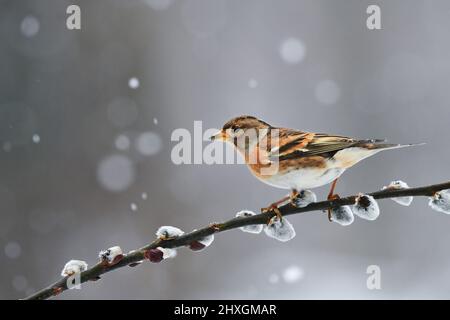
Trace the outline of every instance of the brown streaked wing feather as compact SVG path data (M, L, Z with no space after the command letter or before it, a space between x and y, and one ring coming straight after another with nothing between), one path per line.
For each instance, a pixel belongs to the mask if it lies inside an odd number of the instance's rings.
M313 137L315 135L311 133L282 128L276 128L281 131L279 131L279 136L278 145L277 145L270 149L273 154L277 153L277 156L288 154L292 152L301 148L301 146L306 146Z
M304 132L298 132L297 138L285 144L282 138L281 140L283 144L279 149L277 155L275 155L276 150L271 156L272 159L277 158L279 161L297 157L304 157L329 154L352 146L358 143L359 141L346 136L332 135L320 133L317 134Z

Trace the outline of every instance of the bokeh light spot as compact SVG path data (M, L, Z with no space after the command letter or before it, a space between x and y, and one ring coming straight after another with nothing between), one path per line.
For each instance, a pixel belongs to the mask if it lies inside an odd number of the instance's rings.
M280 55L283 60L284 61L289 64L296 64L300 62L304 59L306 52L305 46L302 41L296 38L289 38L284 40L281 45L279 49Z
M335 103L339 100L341 94L339 86L333 81L331 80L326 80L319 82L315 89L315 95L317 100L321 103L325 105L331 105Z
M102 187L109 191L117 192L126 190L133 182L135 178L135 170L134 165L130 159L125 156L121 155L111 155L101 160L98 166L97 171L97 177L98 181Z
M117 137L115 141L115 145L118 150L123 150L121 151L128 150L130 145L130 141L128 137L125 135L122 134L118 136Z
M34 36L38 33L40 28L40 24L36 17L29 15L28 14L22 21L20 25L20 29L22 34L26 37L30 38Z
M253 89L257 88L259 84L257 80L253 78L251 78L248 82L248 84L249 88Z
M136 147L139 153L146 156L150 156L156 154L160 151L162 144L161 138L156 133L150 132L144 132L137 137L136 142Z
M19 257L20 257L22 250L20 244L16 242L12 241L6 244L4 250L5 254L8 258L15 259Z
M304 271L299 267L294 265L289 267L284 270L282 276L283 276L283 280L287 283L294 283L304 278Z

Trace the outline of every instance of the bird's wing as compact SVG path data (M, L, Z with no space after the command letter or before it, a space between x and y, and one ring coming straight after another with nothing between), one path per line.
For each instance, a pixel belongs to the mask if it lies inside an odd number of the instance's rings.
M272 148L269 154L269 159L279 161L292 158L320 155L329 157L334 153L340 150L354 146L361 143L374 142L379 142L382 140L359 140L344 136L334 135L319 133L312 133L296 131L281 128L279 136L279 146Z

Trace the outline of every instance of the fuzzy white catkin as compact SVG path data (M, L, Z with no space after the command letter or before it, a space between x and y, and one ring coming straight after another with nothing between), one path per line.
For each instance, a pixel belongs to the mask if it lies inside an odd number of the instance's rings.
M161 251L163 254L163 259L167 259L174 258L176 257L177 253L176 249L168 248L157 247L157 249Z
M156 236L159 238L164 239L175 238L180 236L184 234L184 231L176 227L170 226L161 226L156 232Z
M388 186L384 186L381 190L390 189L400 190L403 189L409 189L409 187L407 183L400 180L395 180L397 181L392 181ZM410 196L408 197L400 197L392 198L390 199L397 203L404 206L409 206L412 202L414 197Z
M450 214L450 189L446 189L448 190L443 190L438 192L432 197L431 197L429 201L429 205L433 210L447 214Z
M113 247L106 249L108 250L103 250L99 252L99 258L101 258L103 260L107 260L109 264L110 263L113 262L116 258L118 256L123 254L121 247L117 246L113 246Z
M298 195L293 200L293 204L297 207L301 208L305 207L311 203L317 202L317 197L314 192L313 192L309 190L303 190L298 193Z
M214 234L212 234L195 241L205 246L202 249L198 248L194 251L201 251L203 250L212 244L214 240L215 239ZM197 231L197 229L194 229L193 232Z
M354 214L359 217L366 220L372 221L378 218L380 211L377 201L371 196L369 195L361 195L356 198L356 204L351 207L353 214Z
M66 277L64 276L68 276L85 271L88 267L88 265L85 261L77 260L69 260L65 265L61 273L61 276Z
M349 206L342 206L337 208L333 208L331 211L331 220L343 226L347 226L353 223L354 219L353 213L352 212Z
M205 237L198 240L197 241L202 244L206 247L210 246L214 240L214 235L212 234L210 235Z
M264 227L265 234L270 237L280 241L285 242L290 240L294 238L296 234L295 230L291 223L285 218L279 219L278 217L274 217L270 220L269 224Z
M250 233L257 234L261 233L264 227L260 224L256 224L258 225L251 225L240 227L240 230L244 232ZM236 217L244 217L253 216L257 214L249 210L242 210L236 214Z

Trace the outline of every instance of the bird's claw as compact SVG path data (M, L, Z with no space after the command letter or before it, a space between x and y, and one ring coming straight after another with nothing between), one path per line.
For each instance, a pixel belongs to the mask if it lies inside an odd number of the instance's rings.
M208 226L216 232L220 231L221 229L221 224L219 223L212 223Z
M277 205L273 204L268 207L264 208L261 209L261 213L267 213L271 212L275 213L275 214L278 218L281 221L283 217L282 216L281 212L278 207ZM270 218L269 221L270 223Z
M340 199L340 196L336 194L332 194L330 195L329 195L327 199L328 201L332 201L335 200ZM329 222L332 222L331 211L333 210L330 208L327 209L328 218Z
M299 208L299 205L297 203L298 197L302 194L300 193L305 191L301 191L299 192L295 190L289 195L289 200L292 207Z

